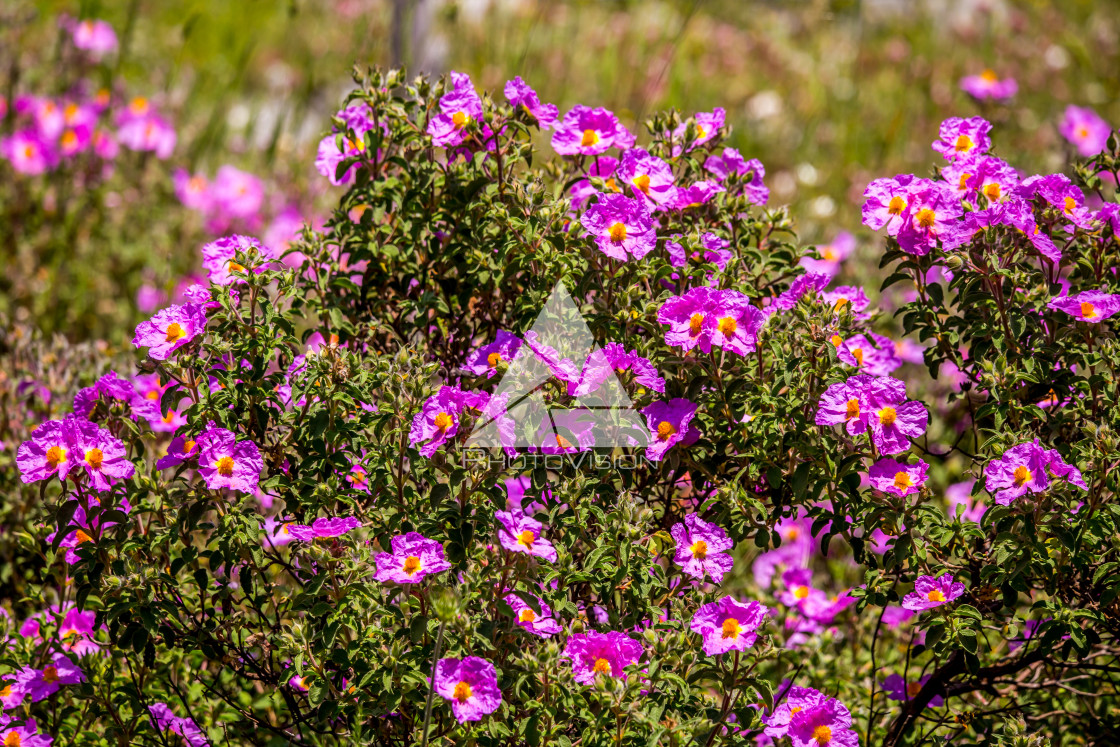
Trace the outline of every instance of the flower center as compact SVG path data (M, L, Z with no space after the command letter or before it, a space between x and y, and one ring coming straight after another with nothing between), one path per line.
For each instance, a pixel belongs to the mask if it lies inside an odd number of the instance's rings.
M981 79L988 83L993 83L998 80L998 76L994 71L990 69L986 69L980 74Z
M185 455L190 454L194 449L196 445L196 441L192 440L188 440L183 443L182 452Z
M796 540L799 536L800 533L798 527L793 527L787 531L786 536L788 540Z
M936 221L936 215L935 211L929 208L923 208L918 211L916 218L916 221L919 227L927 229L932 228Z
M149 104L146 98L142 97L135 97L130 103L130 108L134 114L142 114L146 113L149 107Z
M859 417L860 413L860 406L858 398L852 398L847 401L846 406L846 419L851 420Z
M645 194L649 194L650 179L649 175L642 174L635 177L632 182L636 188Z
M968 173L964 173L960 176L958 188L963 191L967 188L967 182L971 177L972 175Z
M1083 126L1077 129L1077 134L1080 139L1085 139L1089 137L1089 131L1087 127Z
M84 458L86 462L91 468L96 469L101 467L103 460L103 452L99 449L95 447L87 451Z
M694 313L690 316L689 325L690 333L694 336L700 333L704 317L702 313Z
M837 334L831 335L830 341L834 347L838 348L842 344L843 340L841 336Z
M613 178L608 178L605 183L606 188L613 192L621 192L621 188L617 184Z
M75 531L75 536L79 544L89 542L93 542L92 537L83 530L80 529Z
M894 486L900 490L904 490L914 484L910 475L905 472L901 471L895 474L893 482Z
M219 474L224 477L229 477L233 474L234 468L234 460L229 456L223 456L216 462L216 468Z
M809 588L804 585L798 585L793 588L793 594L796 599L801 600L806 599L809 595Z
M813 732L813 738L820 747L824 747L830 743L832 739L832 735L831 728L826 725L818 725Z
M741 631L741 627L738 621L733 618L727 618L722 625L722 639L727 639L729 638L736 639L739 635Z
M666 421L661 421L657 427L657 435L658 439L664 441L669 439L673 435L677 433L677 429L670 423Z
M974 143L969 136L962 134L957 137L954 144L954 147L957 152L966 152L974 147Z
M234 273L234 272L243 274L246 273L246 268L242 265L231 260L228 264L228 268L229 272Z
M888 205L888 213L892 215L899 215L906 207L907 203L901 196L895 195L891 199Z
M536 538L535 534L530 530L525 530L518 535L517 543L527 548L531 548Z
M174 342L180 339L186 335L186 333L182 326L176 322L172 322L167 328L165 341L170 342Z
M897 412L893 407L887 406L878 411L878 415L881 426L891 426L897 421Z
M19 733L13 729L9 733L4 740L4 747L20 747L22 739ZM10 690L10 687L5 689Z
M24 146L23 155L25 160L30 160L35 156L36 152L35 147L29 144Z
M536 614L530 609L527 608L522 610L519 614L519 622L524 623L530 623L534 622L536 618Z
M731 337L735 334L737 327L737 323L734 317L724 317L719 320L718 327L719 331L726 337Z
M997 183L993 182L986 185L983 190L986 197L991 201L999 200L1001 193L1001 186Z
M930 601L941 602L945 602L945 597L942 591L937 589L933 589L927 593L927 599Z
M66 130L63 134L60 140L61 144L64 149L68 149L76 147L78 140L77 134L72 130Z
M52 446L47 450L46 457L48 465L52 468L57 467L58 464L66 460L67 450L57 446Z
M598 133L592 129L585 129L582 134L581 143L581 147L590 147L596 145L600 140Z
M1064 200L1064 207L1063 211L1066 213L1071 213L1077 206L1076 201L1071 197L1067 196Z
M574 447L570 440L559 434L556 434L555 439L556 437L557 447L564 449L568 449Z
M454 688L453 696L455 700L461 703L470 699L473 693L470 684L465 681L459 681Z
M1024 465L1019 465L1013 472L1014 483L1015 487L1021 487L1032 479L1032 474L1028 467Z
M592 668L594 673L599 674L611 674L612 671L610 663L606 658L597 658Z
M457 111L452 116L452 122L455 129L460 130L466 126L470 121L470 116L461 111Z
M434 419L434 424L439 431L444 431L451 427L453 423L453 419L451 415L445 412L439 412Z
M57 669L53 664L48 666L43 669L43 678L46 683L54 683L58 681L59 677Z
M908 698L914 698L921 692L922 686L920 682L914 682L907 685L906 690Z
M853 357L856 361L857 366L863 366L864 362L864 354L862 348L854 348L851 352Z
M790 712L791 716L796 714L803 710L801 706L795 706L790 709Z
M416 556L407 556L404 562L402 569L405 574L411 576L418 572L421 568L421 560Z
M848 302L848 298L841 297L835 302L834 307L834 311L839 312Z
M493 352L487 356L487 363L489 367L493 369L497 367L502 360L501 354L497 352Z
M1097 317L1097 312L1093 304L1088 302L1081 302L1080 307L1081 315L1085 318L1089 319Z
M708 547L706 542L702 540L699 540L691 545L690 550L694 558L698 560L705 560L708 551Z
M626 239L627 235L627 230L625 225L620 222L615 222L610 226L609 231L610 240L614 243L620 243Z

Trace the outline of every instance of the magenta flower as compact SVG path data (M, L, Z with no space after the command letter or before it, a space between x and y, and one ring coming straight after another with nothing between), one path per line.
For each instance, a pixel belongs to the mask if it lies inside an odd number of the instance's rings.
M0 139L0 154L9 161L13 169L18 173L31 176L41 174L53 168L58 162L57 155L49 144L40 137L39 133L34 130L29 129L18 131L6 138Z
M907 496L918 492L927 479L928 464L921 460L913 465L906 465L890 458L882 458L870 468L869 480L872 486L878 490L900 496Z
M831 280L829 275L822 273L809 272L795 278L788 289L784 291L775 298L772 304L772 308L778 310L789 310L795 308L800 301L808 294L820 294Z
M156 462L156 469L161 470L180 465L188 460L198 456L197 440L184 435L180 434L173 437L167 449L167 453Z
M870 314L866 313L866 309L871 305L863 288L855 286L838 286L832 290L821 293L822 300L837 313L841 313L845 308L849 309L855 319L860 320L870 319Z
M893 343L887 339L876 336L876 345L868 340L866 336L859 334L844 340L837 348L838 359L845 364L858 368L861 373L876 376L888 375L902 364L902 360L896 356Z
M89 478L92 487L99 491L107 490L113 480L130 478L136 469L127 456L127 451L123 443L113 436L110 431L82 418L72 416L63 421L63 428L75 468L83 469Z
M1025 442L1007 449L1000 458L989 461L984 470L986 482L985 487L999 505L1008 505L1014 500L1028 493L1041 493L1049 487L1051 478L1063 480L1083 490L1088 488L1079 470L1065 462L1057 451L1044 449L1037 438L1032 442Z
M1088 290L1072 296L1059 296L1052 299L1046 304L1050 308L1063 311L1080 321L1091 323L1098 323L1120 311L1120 295L1112 294L1097 290Z
M612 342L591 352L585 363L578 383L568 383L568 393L577 397L584 397L598 390L600 386L614 374L622 374L628 371L632 372L635 383L650 390L663 394L665 390L665 380L649 360L638 355L636 351L627 351L623 345Z
M461 145L466 137L466 129L482 118L483 112L482 102L474 88L470 78L467 74L452 71L450 75L451 89L446 91L439 101L440 113L430 119L426 132L431 136L434 145L447 148Z
M958 193L963 190L966 195L982 195L990 206L1011 197L1020 183L1019 173L1012 167L1001 159L991 156L981 156L970 162L958 162L951 167L957 172L956 183ZM946 167L941 173L944 178L950 167Z
M613 147L623 150L631 148L636 138L619 121L613 113L605 109L577 105L565 115L552 137L552 146L555 152L561 155L596 155L604 153Z
M1088 158L1096 155L1105 149L1111 130L1110 125L1091 109L1071 105L1067 107L1062 121L1059 127L1060 134L1069 142L1076 147L1080 155Z
M210 743L203 732L194 720L187 717L177 717L165 703L157 702L148 707L153 728L162 733L171 733L180 736L189 747L209 747Z
M875 445L884 456L898 454L910 449L909 439L920 437L926 430L928 423L928 413L923 403L906 400L905 383L885 376L875 378L864 387L861 407L865 405L863 417L867 419Z
M498 533L498 538L502 546L509 551L527 554L553 562L557 561L557 553L553 545L541 536L543 525L539 522L518 512L508 511L496 511L495 516L501 524Z
M918 179L912 175L907 174L889 178L883 178L872 181L867 187L863 195L865 201L862 208L863 223L874 231L886 227L888 235L897 236L906 219L904 216L910 208L911 194L920 183L927 181Z
M558 118L558 108L552 104L542 104L536 92L519 76L505 83L504 94L511 106L522 111L542 129L550 129L554 127Z
M850 435L859 435L867 430L866 403L864 397L864 389L874 380L871 376L859 374L843 382L834 383L827 388L819 400L815 423L822 426L843 424Z
M284 525L287 532L293 539L308 542L318 539L322 539L338 537L362 526L361 522L353 517L336 517L332 518L320 517L309 526L296 524Z
M954 117L941 122L939 133L939 140L932 143L932 148L947 160L953 161L986 153L991 147L991 141L988 134L993 126L980 116L966 119Z
M463 413L467 409L481 410L487 404L488 396L485 392L467 392L451 386L442 386L437 394L428 399L421 410L413 418L410 431L410 442L413 447L419 446L420 455L430 458L440 446L449 441L457 434Z
M698 407L695 403L683 398L675 398L667 402L655 401L640 411L645 417L652 437L646 452L646 458L652 461L661 461L669 449L678 444L684 447L695 443L700 437L701 433L692 422Z
M69 609L57 629L62 649L79 657L102 650L100 646L94 639L95 635L94 626L96 619L96 613L92 611L81 611L74 607Z
M27 719L19 726L11 725L10 720L7 716L0 714L0 744L7 746L20 747L51 747L54 738L49 735L39 733L34 719Z
M734 290L714 291L711 297L714 313L708 320L714 328L711 332L711 341L713 345L739 355L747 355L756 349L758 334L768 319L768 315L750 303L749 298Z
M71 34L74 46L88 52L93 59L98 60L117 49L118 42L117 37L113 28L107 21L96 19L86 19L79 21L70 20L66 25Z
M222 428L210 428L197 437L197 447L199 454L199 471L209 489L216 490L224 488L247 493L255 493L264 464L256 444L249 440L237 441L235 434Z
M416 532L409 533L392 537L391 544L392 554L382 552L377 554L375 558L377 569L373 579L382 582L394 582L400 584L409 584L418 583L426 576L446 571L453 566L445 560L444 549L441 543L428 539Z
M518 626L539 637L546 638L561 632L563 628L557 620L553 618L551 608L539 597L535 596L539 609L539 613L534 611L525 601L515 594L508 594L504 599L511 607L517 619Z
M765 727L765 734L775 740L786 736L792 719L799 713L812 710L821 706L832 699L812 688L792 686L788 689L783 700L775 707L773 713L762 716L761 720Z
M522 342L520 337L504 330L498 330L494 342L484 345L471 354L464 366L465 370L477 376L485 375L491 378L498 373L498 367L504 363L508 365L513 360L521 346Z
M623 261L632 258L641 259L656 246L656 233L655 222L645 201L638 198L629 198L621 194L601 194L596 203L590 206L581 219L582 226L594 239L598 249L608 256Z
M625 152L614 175L618 183L629 185L636 197L641 196L658 205L667 201L673 194L675 179L671 168L666 162L649 154L646 150L639 148L632 148Z
M791 717L787 733L794 747L859 747L859 735L851 729L852 723L850 711L834 698L829 698L818 706L800 711Z
M438 694L450 702L454 716L461 723L480 720L485 716L497 710L502 702L501 692L498 685L496 668L488 661L479 657L469 656L462 659L448 658L441 659L436 665L433 681L433 687Z
M963 583L953 581L952 574L947 573L937 578L924 575L918 577L913 591L905 596L902 601L902 607L908 610L919 612L941 606L958 598L965 593L965 587Z
M81 459L81 454L71 454L72 447L63 421L46 421L33 430L31 439L22 443L17 450L16 460L23 482L30 483L57 476L61 480L65 480L70 468L76 466L76 460Z
M1036 175L1023 180L1015 194L1025 200L1040 198L1046 203L1061 211L1062 217L1074 225L1089 230L1095 230L1092 212L1085 205L1085 198L1082 190L1063 174L1051 174L1047 175Z
M928 674L915 681L908 683L900 674L891 674L881 684L883 689L888 698L899 701L908 701L916 697L921 692L922 688L930 678ZM940 707L945 703L942 696L936 695L928 701L931 707Z
M987 69L980 74L967 76L961 79L960 86L963 91L979 101L992 100L1006 100L1015 96L1018 91L1017 81L1013 78L1000 79L994 71Z
M855 238L851 233L844 231L839 231L830 243L815 246L818 257L803 256L799 261L799 266L804 267L808 273L818 273L833 279L839 272L842 264L855 250L857 243Z
M897 239L902 249L908 253L918 255L928 254L935 247L942 234L951 229L962 213L960 202L953 190L943 183L923 180L913 183L909 198L909 205L897 235Z
M73 663L71 659L62 653L55 653L51 663L42 669L24 668L18 674L16 680L18 687L29 696L32 703L45 699L59 690L62 685L77 684L85 680L84 675L79 667Z
M695 128L695 139L681 147L687 131L688 121L683 122L674 129L671 136L672 140L677 143L674 147L674 156L679 156L682 151L689 151L710 141L716 136L725 123L726 110L717 106L712 112L704 112L698 113L692 118Z
M571 661L574 680L580 684L593 685L597 676L601 674L616 678L626 679L625 668L638 662L644 652L641 644L623 633L613 631L605 633L591 631L586 633L569 636L562 657Z
M593 161L588 169L588 176L604 178L607 189L615 193L621 193L621 189L618 185L613 176L617 170L619 160L612 157L604 155ZM591 197L598 195L599 191L591 183L590 178L585 178L576 182L569 190L571 197L573 215L581 210Z
M724 529L714 524L708 523L695 514L689 514L684 517L684 522L675 524L671 530L671 535L676 543L674 562L681 566L684 574L703 581L707 575L717 584L721 582L724 575L731 570L734 564L733 558L727 553L735 546Z
M176 132L170 123L158 114L152 112L142 117L130 117L123 119L115 135L120 145L137 152L152 152L161 160L167 160L174 150L177 140Z
M238 235L230 235L218 239L202 247L203 267L207 270L210 281L217 285L227 285L244 283L249 272L260 273L269 267L267 260L272 254L255 238ZM248 266L241 264L238 257L239 253L246 257L245 261L250 263Z
M699 181L689 185L675 188L668 200L664 203L663 207L670 210L684 210L701 206L709 202L715 195L726 190L718 182L708 181Z
M702 636L704 653L710 656L724 653L731 650L744 651L752 646L757 639L757 631L769 613L769 609L757 601L752 600L744 604L737 601L732 596L725 596L720 600L701 606L694 615L689 628Z
M140 323L136 328L133 343L136 348L149 347L149 357L155 360L166 360L170 355L188 344L206 330L206 310L203 304L189 302L183 305L171 306L158 312L149 320Z
M665 335L666 344L673 347L680 347L687 351L697 347L704 353L710 353L714 328L714 317L717 311L718 292L706 286L700 286L691 289L681 296L673 297L664 302L658 312L658 323L670 326Z
M735 177L739 184L736 190L741 190L750 203L761 206L767 203L770 189L764 185L765 168L758 159L745 160L737 149L725 148L721 156L709 156L704 165L705 169L715 176L718 181L725 182L731 177Z

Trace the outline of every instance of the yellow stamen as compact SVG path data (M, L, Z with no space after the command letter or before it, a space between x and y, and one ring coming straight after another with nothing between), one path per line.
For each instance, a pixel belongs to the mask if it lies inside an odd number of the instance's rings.
M695 336L699 334L704 320L704 315L699 313L694 313L690 316L689 327L691 335Z
M812 734L814 739L819 747L824 747L830 743L832 739L832 735L831 728L826 725L819 725L814 730Z
M995 83L998 79L998 75L994 71L990 69L985 69L980 75L981 79L988 83Z
M1077 206L1076 201L1071 197L1067 196L1064 200L1064 207L1063 212L1067 213L1071 213Z
M451 415L445 412L439 412L434 419L434 424L439 431L443 431L446 430L452 426L454 421Z
M809 595L809 588L804 585L798 585L793 588L793 595L796 599L801 600L806 599Z
M847 401L846 406L846 419L851 420L859 417L860 413L860 404L858 398L852 398Z
M532 609L527 608L522 610L519 614L519 622L523 623L527 622L531 623L535 621L536 615Z
M494 352L489 354L487 358L487 363L490 368L497 368L498 364L502 362L502 357L500 353Z
M597 674L611 674L612 671L610 663L606 658L598 658L594 663L593 668L593 672Z
M470 121L470 116L461 111L457 111L452 116L452 122L455 129L460 130L464 128Z
M658 439L664 441L669 439L673 435L677 433L677 429L670 423L666 421L661 421L657 427L657 435Z
M643 174L635 177L632 182L636 188L645 194L649 194L650 178L648 175Z
M473 694L471 686L465 681L461 681L454 687L453 697L455 700L461 703L470 699Z
M705 560L708 550L707 543L701 539L691 545L690 550L694 558L698 560Z
M404 562L402 569L404 573L410 576L418 572L421 568L421 560L416 556L407 556Z
M46 683L54 683L58 681L59 677L57 669L54 665L49 665L43 669L43 678Z
M1001 186L997 183L993 182L984 186L983 191L985 196L991 201L996 201L1000 199L1001 195Z
M187 440L183 442L182 453L186 455L190 454L194 449L196 445L196 440Z
M946 601L943 592L937 589L934 589L927 593L927 598L929 601L942 602Z
M739 635L741 631L741 627L738 621L733 618L727 618L722 624L722 638L725 639L729 638L736 639Z
M215 466L219 474L224 477L230 477L233 473L235 464L231 456L222 456L217 462Z
M615 222L610 226L609 231L610 240L614 243L620 243L627 238L627 230L625 225L620 222Z
M896 195L891 198L891 199L888 205L888 212L892 215L899 215L907 206L905 199L900 196Z
M905 490L913 485L913 481L908 473L901 471L895 474L893 482L894 486L900 490Z
M881 425L886 426L893 425L897 419L897 411L892 407L888 406L878 411L878 415Z
M954 144L954 149L958 152L965 152L972 149L974 147L974 143L969 136L963 134L958 136Z
M66 461L67 455L67 450L57 446L52 446L47 450L46 457L48 465L52 468L57 467L59 463Z
M862 348L855 348L851 351L858 367L862 367L864 363L864 354Z
M180 324L176 322L172 322L167 328L165 338L167 342L174 342L186 336L186 332Z
M585 129L582 134L581 143L581 147L590 147L595 145L600 141L600 137L596 131L592 129Z
M1089 319L1094 318L1098 315L1094 305L1088 302L1080 302L1080 309L1082 317Z
M525 530L518 535L517 543L527 548L531 548L536 539L536 535L530 530Z
M79 544L93 541L92 537L87 533L80 529L75 531L75 536Z
M734 317L724 317L719 320L718 327L720 333L729 338L735 334L737 327L737 323Z
M839 334L835 334L831 336L830 341L834 347L838 348L842 344L843 340Z
M915 698L920 692L923 686L918 682L914 682L907 685L906 691L909 698Z
M936 219L936 212L929 208L923 208L918 211L916 218L916 222L920 228L929 229L935 225Z
M86 451L84 459L89 466L94 469L97 469L101 467L103 460L103 452L96 447Z
M1015 487L1021 487L1032 479L1032 474L1028 467L1024 465L1016 467L1013 473L1014 483Z

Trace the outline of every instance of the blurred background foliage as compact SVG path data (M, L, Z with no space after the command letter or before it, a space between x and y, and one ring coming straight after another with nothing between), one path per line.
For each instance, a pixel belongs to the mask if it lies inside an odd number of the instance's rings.
M563 111L577 102L612 108L632 127L658 108L675 107L687 113L723 106L734 129L729 144L766 164L773 203L791 203L803 238L824 241L840 230L858 231L860 195L871 178L903 172L929 173L938 123L948 116L982 114L993 120L996 152L1024 171L1060 171L1071 154L1056 129L1066 104L1090 105L1115 126L1120 117L1120 0L785 0L285 0L129 0L84 2L8 0L0 28L0 92L63 93L52 63L60 60L59 14L104 18L121 34L122 52L99 85L123 79L124 89L152 96L173 119L180 139L169 165L144 169L141 182L107 187L118 191L97 207L109 213L65 231L65 244L14 250L31 231L57 232L57 215L12 218L21 193L0 185L0 207L10 226L0 262L23 263L22 279L66 272L66 283L45 283L52 291L23 293L0 308L72 337L124 337L142 316L131 298L142 276L169 284L196 265L199 244L211 238L200 220L183 212L170 186L170 174L176 166L207 173L228 162L265 178L311 221L339 197L313 169L315 147L350 83L352 66L406 64L412 72L468 71L479 87L497 93L507 79L519 74ZM1010 104L978 104L959 90L960 77L987 69L1018 79L1021 92ZM877 276L879 247L865 245L847 266L848 282L870 281Z

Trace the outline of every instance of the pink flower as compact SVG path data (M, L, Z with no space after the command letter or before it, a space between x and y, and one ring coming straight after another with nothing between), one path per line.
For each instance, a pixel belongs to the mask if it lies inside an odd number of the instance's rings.
M915 681L908 683L900 674L891 674L881 684L888 698L905 702L917 697L926 683L932 675L926 675ZM935 695L929 700L929 705L933 707L941 707L944 703L943 696Z
M689 122L683 122L674 129L671 136L676 145L674 145L674 156L679 156L681 152L689 151L711 141L725 124L726 110L717 106L712 112L704 112L698 113L691 119L694 124L695 139L683 145Z
M872 486L878 490L900 496L905 496L918 493L927 478L928 464L921 460L914 465L906 465L890 458L882 458L871 467L869 478Z
M31 483L57 476L59 480L65 480L70 469L76 465L76 460L82 457L78 454L71 454L72 446L68 439L68 434L63 425L64 421L48 421L35 428L30 439L24 442L18 447L16 460L23 482Z
M49 735L39 733L34 719L27 719L20 726L11 725L8 717L0 714L0 744L21 747L51 747L54 738Z
M227 219L235 219L244 221L248 224L256 224L259 220L265 197L264 186L260 179L254 175L227 164L218 169L210 186L211 209Z
M156 313L151 320L141 322L136 328L133 343L136 348L149 347L149 357L155 360L165 360L173 353L190 343L205 332L206 322L206 310L203 304L189 303L177 306L171 306Z
M32 703L45 699L59 690L62 685L78 684L86 679L81 670L69 657L61 653L56 653L50 663L42 669L24 668L18 673L16 681L19 688L30 697Z
M627 197L621 194L602 194L595 203L588 208L581 220L582 226L593 238L598 249L611 258L625 261L631 258L640 259L650 252L656 244L655 224L647 203L641 199Z
M504 548L513 552L527 554L553 562L557 561L557 553L553 545L548 541L542 538L540 530L544 527L541 523L518 512L506 511L496 511L495 516L501 524L498 534L499 541Z
M888 339L875 336L877 344L872 344L865 335L859 334L844 340L837 348L837 355L840 361L848 365L858 368L861 373L877 376L888 375L902 364L901 359L896 356L894 346Z
M565 115L552 137L552 146L555 152L561 155L598 155L604 153L613 147L622 150L632 148L636 138L622 125L614 114L604 108L593 108L577 105Z
M263 467L263 462L257 445L248 439L238 442L233 432L220 428L210 428L198 437L197 446L199 453L199 471L209 489L218 490L225 488L236 491L248 493L255 492Z
M914 591L904 597L902 601L902 607L908 610L919 612L941 606L958 598L965 593L965 587L963 583L953 581L952 574L947 573L937 578L924 575L919 577L915 583Z
M19 130L9 137L0 140L0 154L9 161L16 172L25 175L36 175L41 174L57 166L58 159L52 147L43 140L35 130Z
M392 537L391 544L392 554L382 552L377 554L375 558L377 569L374 577L376 581L404 584L418 583L426 576L446 571L452 567L445 559L443 546L438 542L428 539L416 532L409 533Z
M310 526L295 524L286 524L284 528L293 539L308 542L318 539L322 539L338 537L362 526L361 522L353 517L337 517L333 518L319 517Z
M114 29L108 22L97 19L87 19L76 22L71 21L68 25L76 48L90 52L93 59L98 60L117 49L118 41Z
M645 457L651 461L660 461L671 448L679 444L682 448L690 445L699 440L701 434L699 430L692 422L698 407L695 403L683 398L675 398L667 402L655 401L640 411L646 418L649 430L652 435Z
M967 76L961 79L960 86L963 91L974 98L981 101L990 99L995 100L1006 100L1014 97L1018 90L1017 82L1012 78L1001 79L993 70L987 69L980 74Z
M490 662L478 657L470 656L461 659L449 658L441 659L437 664L434 672L433 687L438 694L450 702L454 716L461 723L480 720L500 707L502 700L495 667Z
M130 478L135 470L133 463L127 459L127 451L123 443L114 437L110 431L82 418L72 416L63 421L63 427L69 450L68 455L73 458L75 467L84 470L95 490L103 491L108 489L111 481Z
M941 122L938 140L932 144L933 149L948 160L953 161L986 153L991 147L991 141L988 135L993 125L980 116L966 119L954 117Z
M250 272L261 273L269 267L270 251L254 238L238 235L229 235L209 243L202 247L203 265L212 283L223 286L243 283Z
M511 593L505 596L505 600L511 607L517 619L518 626L539 637L546 638L561 632L563 628L553 616L551 608L538 596L534 596L540 611L536 611L519 596Z
M210 743L196 722L187 717L177 717L165 703L157 702L148 707L153 728L161 732L168 732L181 736L188 747L209 747Z
M1059 127L1060 134L1076 147L1080 155L1084 157L1093 157L1105 149L1111 130L1110 125L1091 109L1071 105L1067 107L1062 121Z
M724 529L714 524L708 523L695 514L688 514L682 523L675 524L671 530L671 534L676 543L674 562L681 566L684 573L691 577L703 581L707 575L717 584L721 582L724 575L731 570L734 564L733 558L727 553L735 546Z
M1078 320L1089 323L1099 323L1120 311L1120 295L1108 293L1098 290L1088 290L1072 296L1059 296L1052 299L1046 304L1049 308L1063 311Z
M542 104L536 92L519 76L505 83L504 94L511 106L523 112L542 129L550 129L554 127L558 118L558 108L552 104Z
M744 651L752 646L757 639L757 631L769 612L768 608L757 601L752 600L746 603L740 603L730 596L725 596L720 600L701 606L694 615L689 628L702 636L704 653L710 656L724 653L731 650Z
M1009 505L1013 500L1029 493L1039 493L1048 490L1051 478L1063 480L1083 490L1088 488L1079 470L1065 462L1057 451L1044 449L1037 437L1033 442L1025 442L1007 449L1000 458L989 461L984 470L986 488L1000 505Z
M623 633L615 632L602 633L592 631L582 634L575 634L569 637L562 658L568 659L572 664L573 677L578 684L592 685L598 675L626 679L625 668L638 662L644 652L641 644Z

